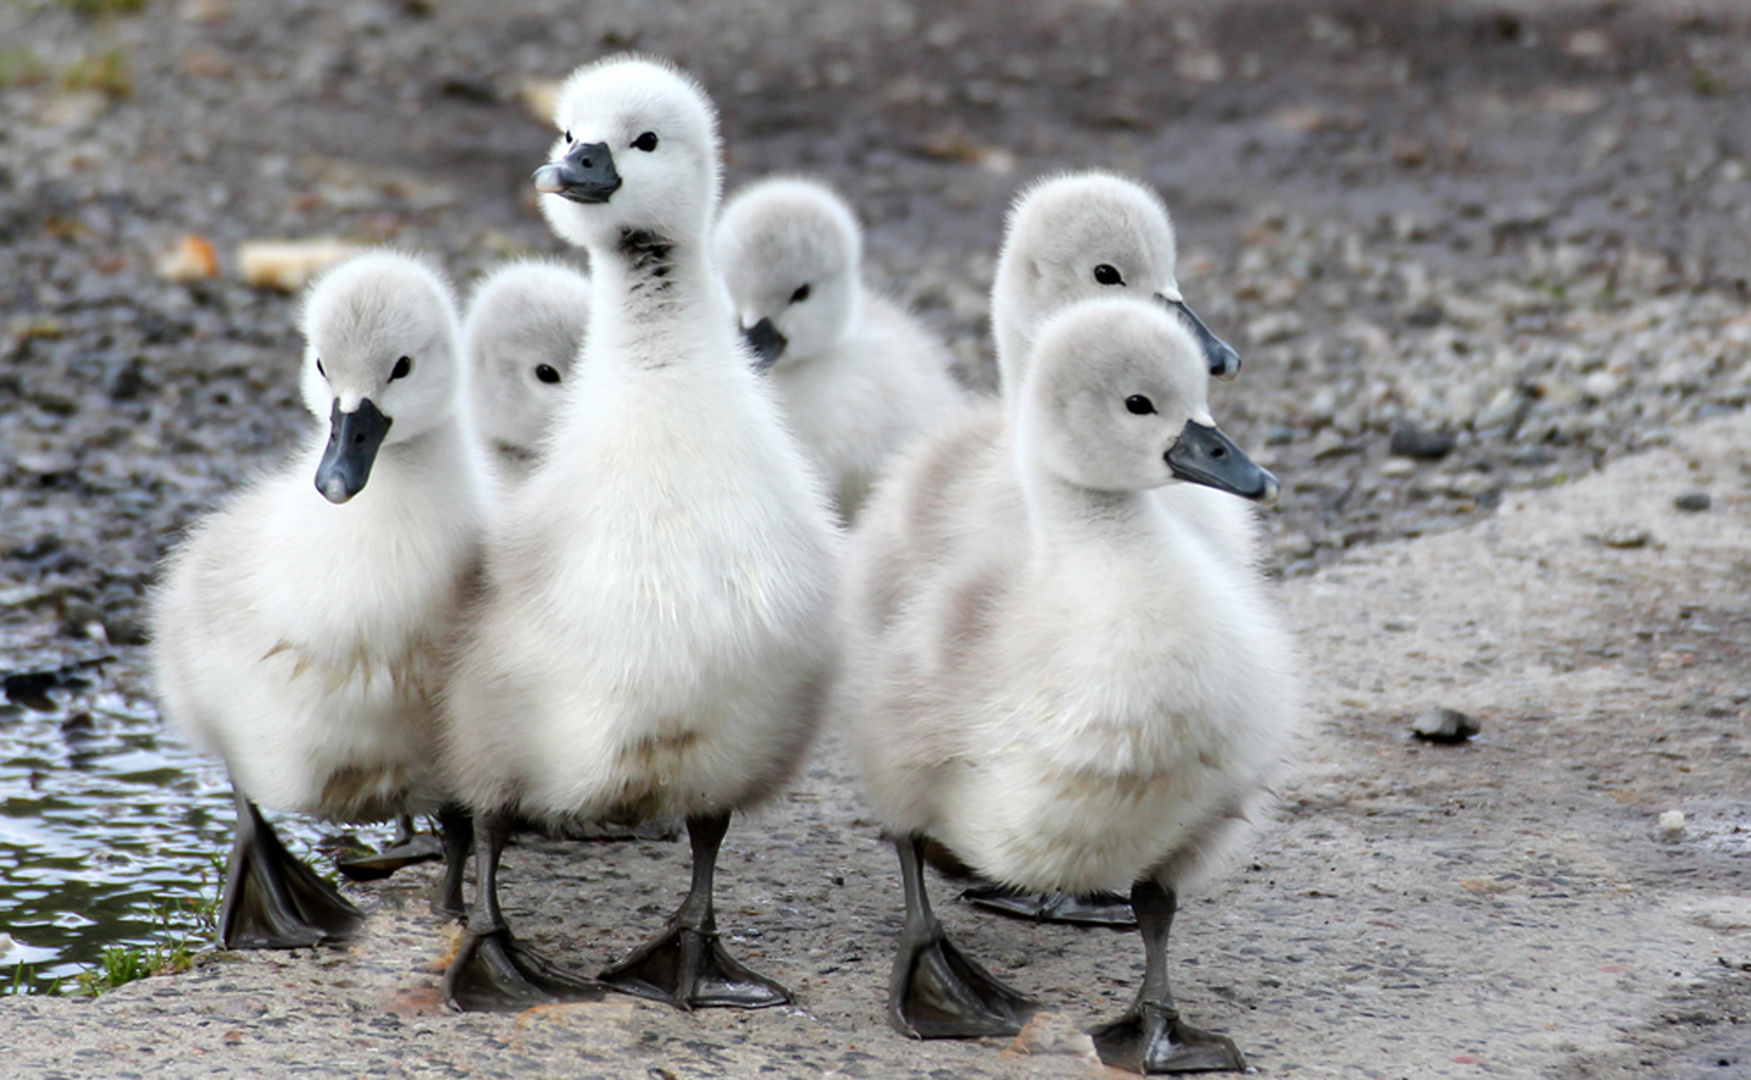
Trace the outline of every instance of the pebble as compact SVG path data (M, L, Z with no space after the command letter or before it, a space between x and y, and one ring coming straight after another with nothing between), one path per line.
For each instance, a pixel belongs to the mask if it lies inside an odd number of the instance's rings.
M1449 708L1437 706L1431 708L1418 717L1412 727L1413 734L1419 739L1439 743L1461 743L1481 732L1481 722L1468 714Z
M1438 460L1444 457L1455 447L1455 436L1449 432L1425 429L1412 425L1403 425L1392 431L1388 451L1394 456L1426 461Z
M1671 810L1661 813L1658 819L1658 827L1662 837L1674 838L1684 833L1686 821L1685 814L1678 810Z
M1700 512L1708 510L1712 504L1711 496L1705 492L1688 492L1677 496L1674 500L1674 506L1679 510L1691 512Z
M1605 546L1620 549L1635 549L1645 547L1654 539L1650 531L1640 526L1625 525L1612 528L1598 538Z

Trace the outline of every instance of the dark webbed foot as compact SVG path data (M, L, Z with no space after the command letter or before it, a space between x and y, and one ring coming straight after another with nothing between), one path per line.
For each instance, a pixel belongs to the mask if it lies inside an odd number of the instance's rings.
M337 870L350 879L360 881L380 880L407 866L442 859L445 851L438 838L430 834L414 832L411 817L403 814L395 843L376 853L337 861Z
M469 932L441 981L445 1003L461 1011L517 1011L534 1006L566 1002L599 1001L607 995L607 988L595 981L564 973L535 953L522 947L505 927L482 935Z
M674 924L663 935L634 951L628 958L600 975L602 981L618 991L668 1003L685 1010L706 1007L762 1008L790 1003L792 997L782 986L754 972L730 956L715 933L706 934Z
M284 847L254 804L239 793L236 798L239 816L218 923L220 944L227 949L296 948L350 937L363 920L363 913L344 898L333 886L293 856Z
M923 838L896 838L906 904L906 916L890 981L889 1021L900 1033L917 1038L973 1037L1016 1034L1040 1004L1001 982L970 959L948 940L931 910L923 878Z
M961 899L981 909L1013 917L1042 922L1134 929L1137 925L1129 900L1117 894L1103 891L1081 896L1067 892L1033 893L1003 885L985 884L962 891Z
M1168 984L1166 948L1177 903L1175 894L1149 878L1133 885L1131 902L1146 949L1145 977L1131 1008L1118 1019L1090 1030L1100 1059L1109 1066L1146 1074L1246 1070L1245 1059L1231 1039L1182 1023Z
M622 992L666 1002L685 1010L703 1007L761 1008L790 1003L792 997L785 988L747 968L727 954L717 935L712 895L713 880L719 848L729 822L729 814L693 818L686 820L694 858L690 891L663 934L599 976L603 982Z
M938 930L937 935L918 940L903 932L890 987L890 1023L903 1034L918 1038L950 1038L1015 1035L1039 1007L1039 1003L1006 985L969 959Z
M1091 1032L1101 1061L1110 1066L1145 1074L1182 1073L1209 1071L1245 1071L1245 1058L1231 1039L1181 1023L1177 1010L1152 1003L1140 1003L1117 1020L1094 1028Z
M467 836L473 840L477 862L476 895L465 938L442 978L442 993L448 1006L463 1011L513 1011L544 1004L599 1000L606 995L606 988L590 979L568 974L517 943L504 920L497 896L497 872L502 852L511 831L508 817L498 814L480 814L466 830L454 820L462 811L451 807L440 817L453 850ZM455 887L460 890L460 872L454 876Z

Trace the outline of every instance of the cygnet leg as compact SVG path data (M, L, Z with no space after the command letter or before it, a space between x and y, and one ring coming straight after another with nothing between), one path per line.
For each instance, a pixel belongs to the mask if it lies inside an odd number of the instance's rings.
M397 837L392 845L376 853L355 858L337 861L337 869L350 879L362 881L378 880L388 877L403 867L443 858L443 849L438 839L430 834L415 834L412 814L402 813L397 820Z
M606 989L594 981L564 973L521 945L513 938L499 908L496 879L500 856L511 831L508 815L486 814L475 817L476 893L463 942L441 981L445 1003L460 1011L516 1011L537 1005L601 1000Z
M238 817L219 919L219 940L227 949L296 948L349 937L363 920L363 914L329 883L294 857L285 848L253 802L233 788Z
M1120 1019L1094 1028L1091 1032L1101 1061L1110 1066L1146 1074L1246 1070L1245 1059L1231 1039L1182 1024L1168 984L1167 944L1176 906L1175 893L1149 878L1133 884L1131 899L1146 949L1146 974L1134 1004Z
M949 940L930 907L924 880L923 859L924 838L916 834L894 840L900 863L906 911L890 982L889 1021L900 1033L917 1038L973 1037L1016 1034L1040 1004L1007 986L965 956Z
M1036 893L992 883L970 887L961 893L961 899L983 910L1032 921L1129 929L1137 927L1137 921L1128 899L1118 894L1104 891L1081 895L1065 892Z
M710 1006L757 1008L786 1004L793 1000L786 989L735 961L722 946L717 933L713 901L713 879L720 846L729 824L729 813L686 819L693 857L691 890L662 934L601 975L601 979L619 991L668 1003L685 1010Z
M445 803L436 814L442 840L445 869L438 893L432 899L432 909L435 914L466 920L467 910L463 894L464 878L467 860L473 846L473 818L466 808L454 803Z

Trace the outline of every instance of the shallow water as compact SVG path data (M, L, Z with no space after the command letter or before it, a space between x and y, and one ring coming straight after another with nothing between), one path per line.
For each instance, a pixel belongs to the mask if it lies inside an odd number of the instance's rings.
M0 982L10 987L14 975L42 990L95 964L107 946L176 940L186 933L205 943L197 906L216 899L235 815L223 764L204 756L165 728L150 700L123 688L128 680L111 678L118 661L51 673L27 686L10 674L7 697L0 701L0 930L14 941L9 951L0 939ZM332 830L304 820L269 814L289 848L327 874L333 861L312 853L333 843Z

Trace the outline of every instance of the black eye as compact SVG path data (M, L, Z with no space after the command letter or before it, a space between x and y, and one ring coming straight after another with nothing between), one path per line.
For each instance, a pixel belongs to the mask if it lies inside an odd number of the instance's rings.
M410 374L412 366L411 358L403 355L397 361L389 377L389 381L394 381L405 377Z
M573 142L572 133L567 128L563 134L565 141L569 144Z
M536 377L543 383L552 384L557 384L561 382L561 375L555 368L550 365L543 363L535 368Z
M1132 395L1125 400L1126 407L1131 414L1144 415L1156 413L1156 409L1153 403L1148 397L1141 395Z
M646 152L653 152L658 146L658 137L654 132L646 131L638 136L632 143L633 148Z
M809 283L804 283L797 288L790 297L790 304L800 303L807 300L811 294L811 287Z
M1119 285L1124 284L1122 276L1116 268L1109 264L1100 264L1093 268L1093 279L1099 284L1104 286Z
M326 379L326 372L319 357L316 361L316 368L319 374Z

